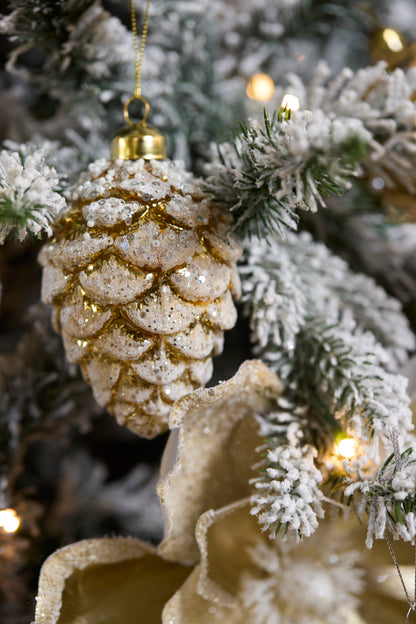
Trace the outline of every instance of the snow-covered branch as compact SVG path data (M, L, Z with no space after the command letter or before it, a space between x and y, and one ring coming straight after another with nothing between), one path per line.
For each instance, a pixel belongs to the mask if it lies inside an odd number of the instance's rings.
M39 150L29 153L2 150L0 154L0 242L3 242L10 233L14 233L22 241L29 232L38 236L42 232L52 235L51 224L56 217L61 214L67 204L64 198L55 189L59 187L60 179L54 168L45 164L43 151Z
M378 508L386 514L397 494L397 483L405 478L407 484L414 481L403 502L406 509L413 502L416 465L403 462L396 468L395 479L385 480L381 489L379 468L392 449L391 434L398 431L400 444L406 449L416 446L407 391L407 379L393 372L406 360L408 349L414 348L414 337L396 301L391 298L368 277L352 273L344 261L334 256L322 245L312 241L309 235L289 233L284 241L252 241L246 244L245 264L241 267L245 311L249 316L257 352L284 381L289 408L266 418L262 428L266 439L262 452L261 475L255 481L256 492L253 498L253 509L265 527L306 536L317 526L320 511L314 507L323 497L321 481L327 482L332 497L351 496L359 489L360 508L373 510L376 491ZM354 457L342 461L336 450L338 435L348 436L356 441ZM299 487L304 483L310 483L306 491Z
M250 320L253 341L257 352L269 362L273 362L279 349L290 352L294 350L297 334L310 317L319 316L326 319L328 325L337 324L341 319L364 332L370 331L389 356L383 360L383 365L392 370L405 363L409 352L415 348L415 338L397 300L389 296L370 277L351 271L345 261L331 253L323 244L314 242L308 233L288 233L285 239L258 240L254 238L246 243L244 261L240 269L242 280L244 309Z
M228 143L218 146L218 155L207 169L208 175L206 190L234 214L238 230L268 235L275 231L284 236L286 228L296 229L299 210L315 211L325 205L324 198L331 194L340 194L350 187L352 177L363 175L382 178L389 189L400 185L409 192L416 191L416 145L414 127L416 108L412 95L416 87L416 69L404 73L401 69L387 75L383 64L353 72L347 68L329 82L329 70L325 64L320 64L309 86L305 86L300 78L292 75L289 80L288 90L299 97L301 109L288 120L265 113L264 128L256 120L242 126L232 145Z

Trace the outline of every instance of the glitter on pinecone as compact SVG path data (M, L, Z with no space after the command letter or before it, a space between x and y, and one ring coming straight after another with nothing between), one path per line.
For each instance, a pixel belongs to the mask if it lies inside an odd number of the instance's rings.
M235 263L241 252L237 239L227 233L230 218L203 196L196 181L179 163L168 161L117 161L99 160L92 164L73 194L72 206L57 225L54 239L43 247L39 258L43 267L42 300L53 305L55 329L62 333L68 361L81 364L84 377L91 385L97 402L114 414L119 422L142 436L151 438L166 430L170 407L178 398L205 384L212 375L212 356L221 353L223 346L223 330L232 328L237 318L232 298L239 296L240 285Z

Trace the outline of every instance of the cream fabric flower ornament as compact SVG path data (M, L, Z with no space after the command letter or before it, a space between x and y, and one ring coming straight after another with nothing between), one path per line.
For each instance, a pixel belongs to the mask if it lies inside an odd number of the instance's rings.
M368 529L366 544L371 547L373 536L383 538L388 515L394 510L401 494L414 490L413 461L403 462L390 487L389 481L397 467L395 463L383 465L390 453L395 428L391 429L391 441L387 436L389 430L384 420L384 437L379 440L374 433L369 452L365 436L350 434L355 449L350 459L343 456L338 446L338 435L349 437L340 430L323 427L323 436L316 438L315 424L307 407L294 404L276 376L260 360L245 361L233 378L212 388L196 391L177 401L171 412L170 428L179 427L176 462L159 484L159 494L166 517L166 534L159 551L167 558L195 562L199 553L191 529L200 515L209 509L215 509L245 497L251 496L252 512L271 537L281 533L297 540L309 537L317 528L324 515L323 502L339 504L342 493L355 499L351 507L364 519ZM403 523L395 523L393 536L411 541L415 525L412 512L407 515L409 528ZM411 410L404 408L406 419ZM362 490L362 494L354 495L354 490ZM370 510L365 517L366 504ZM403 427L403 439L407 430Z
M35 624L338 624L390 624L402 621L406 608L394 566L388 561L386 549L373 548L366 561L357 553L363 541L362 528L356 531L358 523L328 522L320 527L313 536L300 544L272 540L260 530L258 523L249 512L248 499L203 514L197 523L196 534L200 552L200 563L194 567L164 560L154 548L135 538L106 538L85 540L60 549L46 560L40 575Z

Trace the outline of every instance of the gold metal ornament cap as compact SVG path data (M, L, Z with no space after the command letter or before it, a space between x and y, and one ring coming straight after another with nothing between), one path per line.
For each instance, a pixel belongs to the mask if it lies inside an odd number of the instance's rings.
M154 159L159 160L166 158L166 144L164 136L156 129L146 123L150 107L146 99L141 96L134 96L126 102L124 109L124 116L129 125L124 127L115 134L111 142L111 158L114 160L118 159L125 160L135 160L139 159L150 160ZM145 114L142 120L136 123L131 122L128 112L128 107L133 100L141 100L145 105Z
M154 128L141 122L123 128L114 136L111 142L111 158L114 160L118 159L127 160L134 160L142 158L146 160L156 159L160 160L166 158L166 145L164 136Z

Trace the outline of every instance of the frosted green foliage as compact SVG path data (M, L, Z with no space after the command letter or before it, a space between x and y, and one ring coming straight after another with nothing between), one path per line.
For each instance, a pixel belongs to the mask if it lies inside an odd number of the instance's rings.
M288 121L282 120L275 114L271 118L265 113L264 129L255 121L241 128L241 132L234 142L234 148L227 144L219 146L219 161L207 168L209 175L206 184L207 190L234 214L237 228L243 231L256 231L258 235L275 231L283 235L287 228L296 229L299 209L315 211L324 204L324 197L332 193L340 194L350 187L349 177L359 174L358 164L364 157L371 136L360 121L350 118L332 119L321 111L299 111Z
M0 21L0 29L17 39L22 44L13 52L8 65L9 70L21 73L20 54L33 48L45 53L45 60L38 74L28 71L23 75L28 81L35 82L64 105L71 117L70 125L87 129L96 128L109 138L117 127L123 125L121 98L125 100L134 92L134 59L132 34L121 22L119 18L102 9L98 2L80 2L74 10L71 3L57 3L38 0L28 4L15 0L9 4L15 10ZM189 161L192 150L201 153L212 139L223 139L241 111L240 102L244 87L234 97L234 106L227 98L228 105L223 105L222 93L230 93L229 89L224 90L214 57L218 52L218 38L217 9L226 10L229 19L232 9L221 2L211 3L206 0L200 2L178 3L169 2L152 6L150 27L143 66L142 83L143 93L152 104L151 121L167 134L170 140L170 150L174 157ZM137 4L137 21L139 31L142 24L145 1ZM50 19L60 27L50 32ZM27 24L36 24L36 34L32 33ZM45 37L38 37L37 32L43 32ZM128 2L125 13L128 21ZM207 16L216 16L211 21Z
M362 516L365 511L368 516L367 547L372 548L373 538L384 539L387 528L396 539L402 539L406 541L413 541L416 535L416 499L415 488L416 466L416 444L401 452L398 437L397 431L391 431L391 443L392 453L385 461L372 480L363 480L350 484L346 490L346 495L352 497L359 492L359 498L356 506L358 513Z
M416 292L416 223L396 223L383 214L375 214L369 211L363 214L351 214L346 205L342 213L333 206L327 216L321 211L320 215L329 217L324 221L317 224L328 244L335 243L344 256L360 266L362 270L382 281L393 295L403 302L412 301Z
M11 0L7 2L9 12L1 20L0 30L20 42L31 39L32 45L39 43L44 47L54 50L58 42L68 37L71 21L76 22L85 11L94 4L94 0L79 0L75 3L64 0Z
M0 244L12 233L22 241L29 232L38 236L43 232L52 234L51 225L54 219L62 213L66 205L65 199L55 191L59 184L59 177L54 168L48 166L44 160L44 153L40 150L26 154L19 152L4 150L0 152Z
M361 270L374 276L404 302L413 299L416 291L416 226L410 223L402 224L379 212L387 204L384 193L397 187L397 193L416 193L416 142L414 128L416 109L413 94L416 89L416 70L386 72L382 64L354 72L345 68L334 80L329 79L329 68L322 63L317 69L310 85L306 85L297 77L291 76L287 90L298 95L302 105L313 111L323 110L328 115L336 116L349 114L362 122L372 136L367 154L361 163L364 183L354 183L354 191L341 198L329 198L326 204L327 208L313 216L305 215L302 225L312 231L329 246Z
M285 382L286 396L292 407L281 414L273 414L263 422L263 434L267 437L261 476L255 480L256 493L253 497L253 508L267 529L277 530L282 527L287 532L308 535L316 528L320 512L312 506L320 500L315 491L320 482L310 464L333 489L333 496L337 498L354 494L348 487L356 486L360 506L370 503L379 479L377 468L391 451L391 432L400 432L400 442L406 449L415 445L406 379L390 372L406 360L408 349L414 348L414 337L397 301L391 298L368 277L352 273L344 261L334 256L321 244L313 242L307 233L297 235L289 233L285 240L269 242L254 240L246 244L245 264L241 267L245 313L249 315L253 339L258 353ZM340 473L340 460L332 454L338 434L348 434L358 442L353 460L345 459ZM282 458L309 473L302 476L298 483L310 482L302 504L297 502L300 492L296 479L287 477L281 464ZM393 481L377 499L379 507L389 508L395 491ZM395 481L405 478L405 465ZM416 468L412 465L412 477L416 479Z
M194 158L206 158L210 140L224 140L238 117L244 114L244 106L240 100L244 89L240 78L227 76L230 69L219 55L221 37L225 36L224 21L228 22L232 9L222 2L207 0L186 3L168 2L159 7L155 4L152 8L151 26L145 56L153 61L143 63L143 83L146 95L151 102L154 124L167 134L171 151L175 158L184 160L189 165Z
M267 420L259 417L261 427L260 431L267 437L265 445L257 449L264 457L257 467L261 470L261 476L251 481L256 491L252 498L252 514L257 515L265 530L271 531L270 536L275 536L281 532L298 540L302 537L311 535L317 528L320 519L324 514L321 502L324 497L320 487L323 476L314 463L318 453L313 446L305 442L303 430L305 422L302 418L302 410L291 412L292 405L283 399L279 399L279 410L268 415Z
M311 446L295 447L288 445L280 445L267 450L267 465L264 476L256 482L257 492L253 497L252 514L258 516L259 521L265 530L271 530L270 537L276 536L282 530L283 534L299 539L310 536L316 529L319 523L318 518L324 515L321 503L323 495L319 487L323 477L320 471L315 467L314 460L317 451Z
M11 507L16 500L21 504L33 504L34 491L37 497L36 505L44 503L43 494L38 494L37 485L42 479L27 459L39 443L48 449L55 448L53 454L56 473L49 479L51 484L62 480L76 496L71 496L70 504L60 518L59 526L55 524L55 540L62 536L71 541L107 530L109 522L121 532L136 535L156 543L160 541L163 530L163 521L155 487L158 479L158 472L155 467L140 463L115 480L108 480L108 464L86 452L82 443L88 431L102 424L103 410L98 406L76 367L66 361L61 339L52 328L48 306L37 304L30 308L26 315L27 328L14 351L0 354L0 508ZM125 444L121 429L120 438L113 432L112 442ZM28 480L33 486L23 491L19 484ZM49 513L54 517L54 508L44 509L42 505L44 519Z
M379 353L380 349L369 334L353 335L350 327L345 328L340 325L325 328L325 319L313 318L300 332L293 353L281 355L291 369L286 371L287 394L291 397L292 409L272 414L263 420L263 434L266 438L264 447L260 449L264 458L260 464L261 476L254 480L256 491L252 497L253 511L267 530L278 531L282 528L287 533L300 537L310 535L316 528L322 513L321 504L323 492L316 493L324 480L333 500L355 501L359 513L369 512L369 535L382 536L388 517L392 517L389 528L402 539L411 540L415 537L414 512L416 508L415 486L416 474L415 448L416 439L412 434L412 417L406 390L408 381L403 377L385 372L374 352ZM357 442L353 458L341 460L334 453L334 446L339 434L351 436ZM392 431L406 450L402 462L394 464L394 470L378 469L392 449ZM280 361L275 368L280 369Z
M105 100L106 82L113 73L124 75L123 67L131 60L132 39L118 18L113 17L93 0L83 0L75 3L64 0L28 0L15 0L10 3L11 13L0 20L0 32L6 33L22 45L15 49L9 60L8 69L17 71L29 80L35 80L49 89L54 96L60 99L72 101L77 98L77 90L93 93L95 97ZM38 74L24 72L18 63L20 55L34 48L44 51L45 59L42 69Z
M101 156L104 158L108 157L108 141L103 141L97 133L90 133L87 140L71 129L67 129L67 146L59 141L53 141L38 138L21 144L8 140L4 141L4 146L11 151L18 152L24 158L36 152L41 153L45 163L56 171L58 178L57 190L65 195L68 189L77 183L80 175L88 166L91 162Z
M324 245L313 241L308 233L297 235L289 232L284 240L273 239L267 242L254 239L245 244L245 262L240 268L246 314L250 316L250 325L256 352L269 362L273 362L281 348L290 353L295 346L297 334L311 316L320 316L326 319L327 325L336 324L342 319L363 331L370 331L386 353L383 364L392 370L405 363L409 352L415 348L415 338L397 300L389 296L370 277L352 272L342 259L330 253Z
M296 347L287 358L292 368L288 378L299 388L293 392L302 398L304 402L310 406L322 423L329 422L334 430L341 430L367 443L372 442L376 443L380 437L388 439L391 428L399 429L404 436L412 429L410 401L406 392L407 380L400 375L389 373L380 364L384 359L384 351L375 341L370 333L353 332L350 324L327 325L328 320L324 316L310 318L298 335ZM379 452L376 444L373 452Z
M307 233L299 235L289 234L284 241L254 241L246 245L246 262L241 268L245 313L249 315L252 335L256 350L281 377L291 382L294 394L305 404L315 403L321 420L338 420L342 429L353 428L356 435L363 435L362 426L365 422L366 435L369 439L378 428L378 418L389 419L394 413L405 430L409 427L408 399L403 378L386 372L386 368L394 370L406 361L407 351L414 348L415 340L398 302L387 295L371 278L351 272L345 262L329 253L323 245L313 242ZM395 394L391 394L391 387L395 388Z
M102 411L93 400L88 388L74 366L67 363L64 354L62 342L52 328L50 320L50 311L42 303L29 308L25 320L30 328L23 335L15 351L0 353L0 438L3 442L0 446L0 503L7 487L7 473L16 474L12 468L21 457L20 453L34 436L34 432L41 437L49 432L65 436L73 426L86 431L92 418Z
M361 122L371 135L367 153L362 161L363 168L369 175L382 177L388 187L393 188L400 184L411 193L416 191L416 142L414 127L416 104L413 100L413 95L416 89L416 67L405 72L399 68L388 74L383 63L354 72L348 68L343 69L336 77L330 80L330 70L325 63L320 63L309 85L305 85L298 77L292 75L287 88L300 98L301 107L310 110L314 113L320 111L334 119L349 117Z
M299 96L301 109L288 121L279 121L279 116L266 114L264 128L256 120L242 126L233 146L227 143L219 146L217 159L208 167L207 190L234 213L237 228L250 232L254 229L259 234L275 231L283 234L287 228L296 229L299 210L315 211L325 205L324 197L333 194L340 194L351 186L350 178L365 173L383 179L389 188L400 184L411 193L416 191L416 144L414 130L416 106L411 97L416 88L416 69L404 73L401 69L387 75L382 64L354 72L347 67L328 83L330 69L324 64L320 63L310 84L306 87L298 76L291 75L286 91Z
M156 542L160 540L163 533L163 520L160 505L155 491L159 476L157 469L143 463L139 463L126 474L114 481L108 479L108 467L97 458L90 455L82 448L76 448L76 443L71 453L64 456L59 468L66 482L71 483L73 490L77 492L78 506L75 502L68 518L62 518L62 524L67 520L76 530L78 535L86 531L91 531L91 523L96 522L95 532L99 531L99 523L109 516L113 516L113 522L119 526L118 531Z

